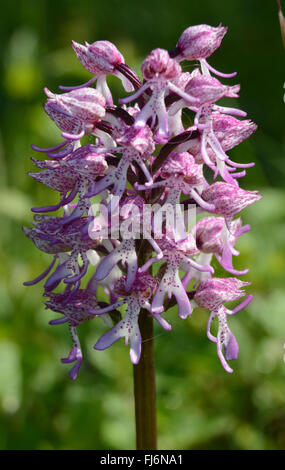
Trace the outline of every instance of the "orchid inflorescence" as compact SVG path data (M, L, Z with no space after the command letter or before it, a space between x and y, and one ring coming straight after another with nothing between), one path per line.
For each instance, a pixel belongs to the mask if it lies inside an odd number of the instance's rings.
M46 89L47 100L43 108L60 130L63 142L51 148L32 147L36 151L47 156L46 160L31 159L41 171L30 174L33 178L59 193L59 202L55 205L33 208L34 220L32 228L24 227L24 232L41 251L53 255L53 260L45 272L25 285L33 285L45 278L44 291L47 308L62 315L51 321L51 325L69 323L73 346L64 363L75 363L69 373L71 379L75 379L82 361L82 353L76 327L85 321L101 317L110 328L95 344L95 350L104 350L120 338L130 343L130 358L135 365L139 362L141 353L141 336L138 319L140 315L151 315L166 331L172 328L163 315L169 307L177 303L179 318L186 319L196 307L209 309L210 315L207 327L207 337L217 344L217 352L225 371L233 372L226 361L238 358L237 342L227 323L228 315L234 315L247 306L252 299L251 294L230 311L224 304L245 297L243 287L248 284L235 277L248 273L247 269L240 271L234 268L232 258L240 253L234 248L237 239L250 229L235 214L261 198L258 192L240 189L238 181L254 163L240 164L229 159L228 151L250 136L257 127L252 121L239 119L247 116L244 111L215 104L223 97L237 98L240 86L223 85L217 77L234 77L216 70L206 60L219 46L228 28L200 25L187 28L179 38L176 48L170 51L158 48L152 51L141 64L143 82L125 62L124 57L110 41L99 41L83 45L73 42L72 46L80 62L93 76L86 84L72 87L61 86L62 94L56 94ZM105 77L110 74L118 77L129 96L120 99L116 106ZM207 214L185 232L185 212L191 205L199 215ZM217 278L211 265L214 258L218 261L229 277ZM160 206L166 207L160 230L155 229L154 218ZM101 285L110 299L109 305L98 301L98 289ZM178 207L178 224L168 223L167 214ZM182 72L181 61L195 61L192 72ZM209 331L215 316L218 321L217 338ZM184 110L193 117L190 127L185 125ZM116 227L126 227L114 237L114 219ZM95 200L99 209L99 216L92 208ZM124 304L126 308L123 318L119 310ZM141 227L147 218L149 222L148 229ZM59 209L61 216L49 215ZM129 227L134 224L135 228L130 235ZM96 81L96 89L89 86ZM149 207L155 203L155 211Z

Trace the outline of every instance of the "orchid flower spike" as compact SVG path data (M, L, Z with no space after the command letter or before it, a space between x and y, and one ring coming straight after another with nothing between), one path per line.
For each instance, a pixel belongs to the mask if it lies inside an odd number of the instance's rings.
M69 376L75 381L83 359L77 326L100 317L109 329L95 343L94 350L104 350L123 337L129 347L132 364L138 364L142 353L142 338L140 327L147 315L156 320L164 330L169 331L171 327L167 320L167 310L176 304L179 318L190 319L197 307L209 309L209 319L206 327L208 339L217 344L217 354L225 370L233 372L227 362L238 357L237 340L228 325L228 316L234 315L248 306L252 299L243 289L248 283L237 278L248 273L249 269L238 269L233 260L239 253L236 248L239 238L251 228L243 224L239 212L262 198L259 192L242 189L239 182L253 163L233 162L229 152L256 131L256 124L246 118L245 111L232 107L220 106L219 100L225 97L236 99L241 89L238 84L225 84L213 76L227 77L236 75L219 73L207 61L220 45L228 29L221 25L214 27L202 24L188 27L179 38L175 49L171 51L160 48L153 49L141 63L142 81L126 63L123 56L114 44L104 39L83 45L73 41L72 46L81 64L92 76L86 84L72 87L60 87L63 93L57 94L45 88L47 99L43 106L46 113L60 130L63 142L49 148L31 147L46 157L42 159L31 159L37 169L28 175L56 194L55 202L32 208L34 217L30 227L23 227L23 232L45 256L50 255L49 265L36 279L24 283L28 287L42 282L46 308L61 315L49 322L53 325L68 324L72 340L72 349L62 362L72 364ZM107 82L109 74L120 78L125 90L131 94L115 103ZM232 277L218 278L213 267L215 260ZM179 62L193 60L192 72L183 72ZM218 323L217 336L213 335L210 330L214 318ZM226 302L242 300L230 310ZM99 301L103 289L109 303Z

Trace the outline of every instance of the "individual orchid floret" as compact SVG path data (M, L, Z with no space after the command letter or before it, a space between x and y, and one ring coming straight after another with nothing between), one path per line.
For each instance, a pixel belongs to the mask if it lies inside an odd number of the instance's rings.
M94 240L90 238L84 239L82 236L82 232L88 223L87 217L75 220L65 225L61 225L62 218L43 216L36 216L40 222L30 229L25 227L24 232L35 244L41 250L48 253L55 254L54 259L50 266L49 270L38 277L33 281L28 282L28 286L38 282L48 275L57 259L59 260L58 266L54 272L48 278L45 284L45 289L48 291L54 290L63 279L66 284L75 284L77 287L81 278L86 274L88 266L88 258L87 254L89 250L94 250L100 243L102 239L98 238ZM83 264L81 267L78 262L78 255L82 260ZM70 255L64 254L71 251Z
M94 315L90 314L89 310L95 306L98 305L96 297L93 293L85 289L85 290L80 289L70 298L68 303L64 302L68 294L67 292L58 294L54 293L48 293L49 300L45 302L46 308L50 309L63 315L61 318L53 320L49 322L52 325L58 325L68 322L73 343L73 346L67 358L61 359L61 363L71 363L75 362L75 364L69 372L69 375L72 380L76 379L83 358L79 339L77 334L76 327L84 321L94 319Z
M224 218L218 217L207 217L200 220L193 229L193 234L196 240L197 247L201 252L199 256L199 262L210 263L213 254L214 254L224 269L233 274L238 275L243 275L248 273L248 269L240 271L233 268L232 255L236 256L240 253L234 248L237 239L251 229L249 225L242 226L241 218L238 218L229 222L227 227ZM188 282L190 280L188 276Z
M100 338L95 345L93 349L100 350L104 350L121 338L125 337L125 344L130 343L130 357L133 364L137 364L139 362L141 353L141 336L138 323L138 318L142 308L150 311L151 307L147 299L150 298L157 285L157 281L150 275L145 273L138 273L132 288L131 294L126 288L126 278L124 277L118 280L115 284L113 292L120 297L124 297L125 303L127 303L127 310L122 320ZM164 329L169 330L172 328L161 316L153 314L154 317ZM98 314L98 310L91 310L91 313ZM101 309L101 312L105 313L107 309Z
M121 229L122 241L107 255L100 261L93 279L100 282L107 277L116 265L120 262L125 266L127 264L127 276L125 284L126 290L129 291L132 287L136 277L138 266L136 247L136 240L140 238L143 226L143 217L147 217L150 219L151 214L147 215L144 205L144 200L138 196L134 195L130 195L124 198L120 214L121 215L120 222L124 221L124 226L121 225ZM146 236L153 249L156 251L156 258L153 259L153 262L161 259L163 255L159 246L150 234L145 231L144 235ZM129 224L131 224L131 234L129 231Z
M156 139L157 143L164 143L169 139L168 116L165 104L165 95L171 91L176 93L188 103L193 105L198 104L198 100L187 94L173 83L174 79L182 72L179 64L169 57L168 51L161 49L155 49L150 53L141 66L142 71L145 82L139 90L134 94L126 98L118 100L122 104L128 103L136 99L140 96L149 88L152 92L142 110L137 116L135 120L135 127L139 128L144 127L148 120L151 119L151 127L155 127L156 116L158 120L158 129L156 133Z
M228 366L227 360L236 360L238 356L239 347L236 339L234 335L229 328L227 322L227 315L233 313L227 309L223 306L221 306L212 312L209 319L208 324L207 331L207 335L209 339L217 344L217 353L223 367L228 373L232 373L233 369ZM217 337L214 337L210 332L210 327L213 320L216 315L218 319L218 330Z
M200 283L195 293L194 298L195 301L199 307L204 308L211 310L215 310L216 309L223 304L228 301L232 301L237 300L241 298L245 295L245 291L240 289L243 287L250 284L249 282L242 281L236 278L230 277L232 278L211 278L207 280Z
M61 136L65 139L63 142L51 148L45 149L32 145L33 149L40 152L45 153L54 158L61 158L65 156L73 150L76 142L79 143L79 140L86 134L92 133L95 129L97 122L105 116L105 110L106 100L100 92L91 88L86 87L81 89L62 94L57 94L50 92L46 87L44 90L48 98L47 102L43 106L46 113L52 119L62 132ZM52 153L58 150L60 150L56 153Z
M63 132L63 137L71 135L74 136L92 132L95 122L105 117L105 109L106 101L103 95L95 89L86 87L81 89L62 94L56 94L51 92L45 87L45 92L48 98L47 102L44 105L44 109L49 116Z
M232 77L236 75L236 73L226 74L219 72L209 65L206 59L215 52L215 50L219 48L222 40L226 33L228 28L220 25L217 27L212 27L208 25L202 24L201 25L191 26L184 31L178 40L176 48L171 55L179 61L184 60L199 60L205 73L209 73L210 71L222 77Z
M154 144L151 130L148 126L138 129L133 126L127 128L122 136L117 140L121 147L110 149L114 152L123 153L116 167L112 167L102 179L94 184L87 194L87 198L100 193L111 186L113 187L112 209L115 210L126 188L127 178L127 171L132 163L137 163L143 172L149 184L152 184L152 178L144 161L145 160L149 159L154 149Z
M172 152L162 165L160 172L160 179L151 184L147 184L143 185L135 184L136 190L142 190L153 189L161 187L169 188L168 194L164 205L175 206L180 203L181 191L185 194L189 194L195 201L198 204L206 210L214 210L214 206L205 202L200 196L199 193L204 187L205 179L204 181L202 166L196 164L193 156L186 152L176 153L178 152Z
M252 301L252 295L248 296L241 304L232 310L225 308L223 304L228 301L238 300L246 294L241 288L251 283L241 281L235 278L229 278L221 279L213 278L200 284L194 296L194 302L196 302L198 306L212 310L207 325L207 335L210 340L217 343L217 350L219 358L224 368L227 372L232 373L233 371L228 365L226 360L233 360L237 358L238 352L238 346L234 336L228 327L227 322L227 315L234 315L247 306ZM213 319L217 316L219 325L217 338L211 334L210 329ZM225 356L223 355L222 348L224 347Z
M249 137L256 131L257 127L255 123L250 120L245 120L241 121L229 115L217 112L214 112L212 115L213 130L215 134L220 142L224 151L230 150L245 140ZM249 167L249 165L253 166L253 163L245 165L231 162L229 163L233 166L242 167Z
M124 239L113 251L104 257L100 262L97 268L94 278L96 281L100 281L104 279L109 275L112 270L120 261L127 266L128 271L126 283L126 289L130 290L135 278L138 266L137 263L137 256L134 239Z
M76 217L78 217L86 211L88 214L89 204L85 197L87 186L93 184L97 178L104 175L108 167L107 163L103 154L96 154L96 146L86 145L71 153L62 159L57 161L39 161L33 160L36 165L43 170L37 173L29 173L29 175L38 181L55 190L60 192L61 196L60 202L54 206L47 206L39 208L32 208L33 212L50 212L58 209L73 201L77 194L79 197L76 210ZM64 224L73 219L70 217L65 219Z
M213 117L213 107L212 103L224 96L233 97L238 97L239 85L230 87L222 85L218 80L212 77L199 74L192 78L186 87L186 90L193 90L194 96L200 97L201 105L197 110L194 122L195 126L201 131L200 146L200 153L204 162L215 172L215 178L219 173L225 181L237 185L236 179L244 175L244 173L229 173L236 169L231 167L226 163L232 163L224 150L214 130ZM240 111L230 108L227 110L240 115ZM208 148L212 151L212 161L209 155ZM253 166L250 164L243 167Z
M188 82L185 87L185 92L190 94L199 100L199 107L207 104L214 103L220 99L224 97L234 98L238 98L238 94L240 90L240 85L236 85L232 86L224 85L217 79L213 77L200 74L201 73L196 73Z
M133 87L132 82L136 82L139 87L140 83L137 76L130 68L126 66L124 58L114 44L109 41L97 41L91 44L85 42L85 46L73 41L72 42L72 46L83 67L94 75L87 83L76 87L65 87L61 86L60 88L65 91L70 90L79 89L83 87L91 85L97 79L96 87L106 99L108 105L112 106L113 102L111 93L106 81L106 76L110 74L115 75L120 78L126 91L133 91Z
M233 255L238 257L239 253L234 247L234 246L238 238L250 230L250 225L242 226L241 217L233 220L227 224L225 222L221 236L222 236L223 244L222 250L220 251L221 255L216 252L215 254L222 267L227 271L235 275L243 275L248 273L249 269L239 270L234 269L232 259Z
M250 136L255 131L257 127L255 123L249 120L245 120L241 121L229 115L217 112L213 112L211 116L212 125L212 129L222 148L223 152L226 152L238 145ZM179 151L188 150L195 158L196 163L204 163L203 157L201 154L201 136L197 136L184 143L179 146ZM255 165L251 163L246 164L233 162L229 158L225 161L230 166L238 168L249 168ZM207 151L207 155L214 166L217 157L216 154L208 144Z
M162 278L154 296L152 304L152 312L160 314L164 309L163 305L165 296L168 293L169 298L173 295L175 296L178 306L178 314L180 318L185 319L192 313L192 307L184 287L179 276L179 268L187 272L191 266L199 271L214 272L213 268L208 265L200 265L190 257L198 253L194 238L190 233L185 240L176 243L172 240L163 237L157 240L158 244L163 252L163 257L166 262L166 268ZM143 271L150 266L148 261L140 270Z
M89 219L85 217L72 221L67 224L62 223L65 218L45 215L36 215L34 225L32 228L23 227L24 232L28 238L30 238L41 251L52 254L71 251L76 247L88 250L97 246L101 241L99 237L95 240L89 238L85 239L82 235L89 224ZM97 230L101 229L97 226Z
M224 150L224 149L214 130L214 117L216 113L213 112L214 109L243 116L244 112L237 109L220 107L213 104L216 101L225 96L234 98L238 96L240 85L230 86L226 86L222 84L214 77L202 75L197 71L188 82L185 87L185 91L198 99L201 104L197 107L189 107L197 113L194 120L194 125L191 129L200 130L201 136L191 140L189 150L186 143L180 146L179 150L188 150L194 155L198 153L202 157L202 162L207 164L215 173L215 178L219 173L225 181L237 185L235 178L241 177L245 173L238 173L230 174L235 168L234 163L230 161ZM183 108L186 104L184 100L180 100L170 109L169 114L178 112L179 108ZM252 166L252 164L244 165L244 168ZM228 163L232 164L233 168L226 164ZM196 146L199 141L200 147Z
M203 200L215 206L213 212L228 219L232 218L236 214L248 206L261 199L262 196L256 191L252 191L244 190L234 185L228 183L222 182L216 182L211 185L203 191L201 196Z

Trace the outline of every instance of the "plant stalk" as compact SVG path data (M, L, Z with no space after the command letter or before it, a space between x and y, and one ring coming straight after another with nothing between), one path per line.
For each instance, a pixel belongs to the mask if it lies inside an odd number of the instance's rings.
M142 309L140 313L139 324L142 337L142 350L140 362L133 366L134 380L135 413L136 425L136 444L137 450L157 450L156 403L155 373L154 356L153 329L153 320L146 310Z
M139 316L139 327L142 338L142 346L141 357L139 363L133 366L134 388L135 411L136 429L136 446L137 450L157 450L157 448L156 402L155 372L154 355L153 326L153 319L147 310L142 309ZM147 240L142 240L138 255L139 265L144 264L151 255L152 251Z

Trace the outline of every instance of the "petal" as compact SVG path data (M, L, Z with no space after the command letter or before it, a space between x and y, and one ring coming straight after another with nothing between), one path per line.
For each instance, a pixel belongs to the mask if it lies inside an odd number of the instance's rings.
M180 318L185 319L192 313L192 308L190 302L190 301L184 288L179 278L177 272L176 283L179 285L171 290L176 298L176 299L178 306L178 314Z
M128 268L126 284L126 291L129 291L131 288L135 279L138 267L137 259L137 255L135 249L134 247L134 250L128 254L128 262L127 260Z
M112 344L122 337L118 331L116 327L117 325L114 327L102 336L99 339L94 346L94 349L99 350L104 350L111 346Z
M130 358L132 363L134 364L138 364L141 354L141 345L142 339L141 341L141 336L138 326L137 329L133 333L130 338Z
M101 260L97 268L94 278L95 280L100 281L106 278L114 267L120 260L121 259L121 255L118 249L120 247L118 247L115 249L105 257Z
M47 291L50 291L56 288L61 281L61 280L65 278L71 274L69 269L67 267L67 262L64 263L59 265L55 271L53 273L47 280L44 285L44 289Z
M232 373L233 373L233 369L230 368L226 361L222 351L222 345L219 339L218 338L217 347L217 353L222 365L227 372Z
M239 349L238 344L235 337L231 331L229 331L229 338L227 343L224 347L225 355L225 359L228 360L233 360L237 359Z
M163 282L163 278L157 289L154 297L152 302L151 309L152 313L159 313L163 312L164 308L164 306L163 308L164 298L167 292L167 289L165 289L162 280Z

